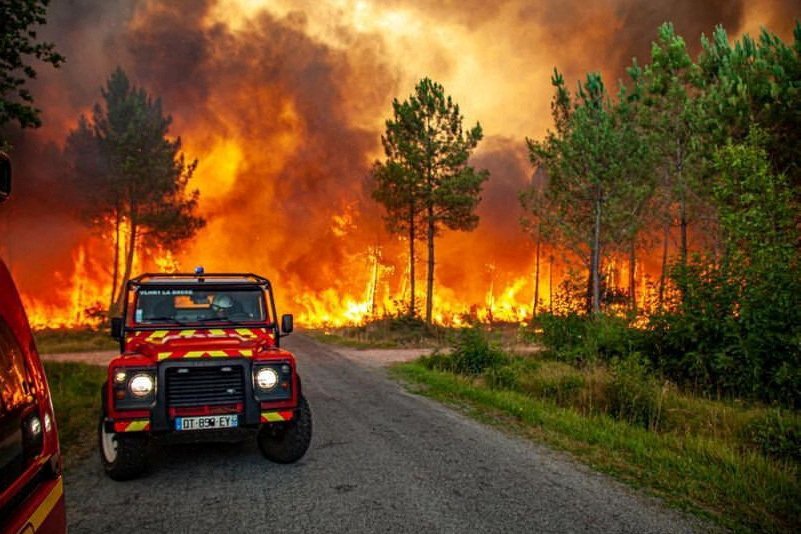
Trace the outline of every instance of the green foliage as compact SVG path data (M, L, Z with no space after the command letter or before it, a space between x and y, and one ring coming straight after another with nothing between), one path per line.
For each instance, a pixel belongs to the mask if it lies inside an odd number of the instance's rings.
M555 128L541 141L528 140L531 161L537 166L537 182L520 196L527 213L523 226L541 236L546 247L567 248L587 266L587 284L573 277L561 284L555 309L566 315L539 317L544 345L554 357L575 364L644 355L655 371L684 387L715 397L734 396L770 401L785 406L801 407L801 169L797 156L801 149L801 26L797 22L792 45L765 31L756 40L746 35L732 44L721 27L709 39L702 38L702 55L694 62L683 39L668 22L660 27L647 65L632 64L629 82L613 100L606 96L599 75L589 74L575 96L567 91L563 77L556 71L551 81L556 89L552 104ZM600 270L605 258L629 259L629 272L634 272L638 246L652 251L660 240L663 255L658 297L644 328L629 328L628 321L605 318L585 322L574 302L584 297L596 314L603 304L609 313L624 296L619 288L606 288ZM678 245L676 257L669 257L672 241ZM632 290L627 297L634 312Z
M484 135L479 124L464 132L462 125L463 119L458 105L445 95L443 86L425 77L415 86L415 93L403 102L393 100L393 119L386 121L386 133L381 137L387 160L375 163L372 174L374 183L373 198L385 207L387 229L393 233L404 234L408 240L410 263L410 316L415 314L414 268L415 240L425 238L428 243L428 265L426 323L431 324L433 299L434 239L443 228L455 230L472 230L478 225L478 217L475 213L483 184L489 177L487 170L478 171L468 165L468 158Z
M753 421L744 431L745 437L755 445L765 454L781 460L793 461L801 464L801 417L796 413L787 413L777 409L768 411L764 416Z
M591 289L587 294L587 309L600 313L601 283L601 269L605 251L614 250L614 243L622 239L631 239L637 225L632 222L631 213L640 213L652 187L642 172L649 158L647 148L631 117L633 111L625 100L613 105L599 73L590 73L573 98L565 87L563 77L556 71L551 79L556 91L552 104L556 130L548 132L544 141L527 140L531 162L548 177L521 194L521 201L527 213L524 223L540 232L550 241L566 247L586 266Z
M738 42L730 43L725 30L718 26L710 39L702 38L702 53L698 60L709 88L704 99L706 107L712 112L721 144L729 139L739 142L747 138L754 125L766 133L765 146L773 172L786 175L794 190L796 202L801 201L801 163L797 156L801 151L801 92L798 87L801 82L801 23L795 22L794 43L785 43L777 36L763 29L757 40L746 34Z
M717 261L712 257L698 256L684 268L678 265L671 276L684 290L684 297L674 310L655 315L650 318L643 349L652 359L655 365L674 380L714 395L726 394L757 398L797 407L801 403L801 252L796 245L797 231L794 224L790 189L784 177L770 172L766 152L761 148L762 136L756 131L742 144L729 143L718 151L715 158L716 180L713 187L722 233L723 256Z
M659 383L651 373L645 360L639 354L632 354L625 358L615 360L612 364L612 380L608 389L608 393L610 400L610 413L618 419L653 430L659 429L663 405L663 392Z
M111 338L107 330L77 329L44 329L33 332L37 348L41 354L98 351L119 349L119 343Z
M55 44L37 41L36 27L46 24L46 14L49 0L28 0L23 2L0 1L0 18L2 30L0 37L0 127L15 120L21 128L41 126L40 110L34 107L32 95L25 86L28 80L36 78L36 71L29 61L34 58L42 62L50 64L57 68L65 61L64 57L55 51ZM0 149L5 143L0 138Z
M554 358L577 365L598 361L608 361L617 357L624 357L637 350L640 340L637 332L629 327L627 319L604 314L590 316L573 313L562 315L545 313L538 315L535 324L542 329L541 340L543 344Z
M461 330L456 337L451 355L452 363L452 370L457 373L467 375L478 375L491 368L497 367L505 362L507 358L504 352L492 342L479 325L471 328Z
M517 390L519 381L519 370L515 365L508 364L492 367L485 370L485 380L490 387L496 389Z
M107 376L105 367L68 362L46 362L44 364L48 382L52 396L61 448L67 468L77 464L93 450L96 444L96 431L100 408L100 388Z
M536 367L530 365L520 370L517 380L518 385L517 390L533 397L552 401L561 406L571 406L576 402L581 392L587 384L585 379L581 372L574 367L565 363L548 361L539 363Z

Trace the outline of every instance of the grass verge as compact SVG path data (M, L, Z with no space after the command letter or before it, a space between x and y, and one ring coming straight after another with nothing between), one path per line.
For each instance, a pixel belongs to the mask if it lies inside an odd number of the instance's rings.
M53 362L45 361L44 365L53 400L61 447L66 467L69 468L88 456L96 446L96 432L100 409L99 405L100 399L99 390L106 376L106 371L103 367L71 362Z
M106 331L98 331L90 329L44 329L33 332L37 347L41 354L111 350L120 348L118 342L112 339Z
M715 437L657 433L613 418L605 414L583 415L573 409L515 391L489 388L478 379L430 369L418 361L393 366L392 374L416 386L416 391L437 400L467 409L468 413L480 420L510 430L569 452L592 467L665 499L668 503L738 531L774 532L797 531L801 528L801 489L797 464L772 460L757 452L739 449Z

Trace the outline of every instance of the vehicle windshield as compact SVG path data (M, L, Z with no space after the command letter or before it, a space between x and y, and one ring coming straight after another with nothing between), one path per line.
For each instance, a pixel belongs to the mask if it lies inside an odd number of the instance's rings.
M260 288L246 289L232 289L220 288L216 289L198 288L151 288L143 287L138 292L134 316L134 323L141 324L172 323L179 324L202 322L266 322L268 318L264 295Z

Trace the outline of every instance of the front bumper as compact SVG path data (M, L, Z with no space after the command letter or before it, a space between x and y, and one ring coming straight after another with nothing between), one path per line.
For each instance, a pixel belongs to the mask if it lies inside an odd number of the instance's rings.
M157 434L175 432L175 418L180 417L210 417L218 415L237 415L238 428L256 428L263 424L280 424L291 420L295 417L294 384L290 386L290 397L286 399L277 399L265 402L256 397L252 377L253 361L249 359L212 359L163 361L158 364L155 398L151 406L136 410L128 416L124 410L117 410L115 418L106 417L106 430L110 432L148 432ZM229 376L221 377L220 370L226 370ZM195 382L186 379L191 376ZM242 379L237 381L234 375Z

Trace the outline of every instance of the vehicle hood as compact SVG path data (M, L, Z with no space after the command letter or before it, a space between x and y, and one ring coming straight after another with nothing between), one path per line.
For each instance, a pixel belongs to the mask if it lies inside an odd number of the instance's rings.
M252 357L258 352L274 347L275 343L273 332L265 328L205 328L187 329L132 331L126 334L125 353L137 353L157 361L172 359L198 359L207 358Z

